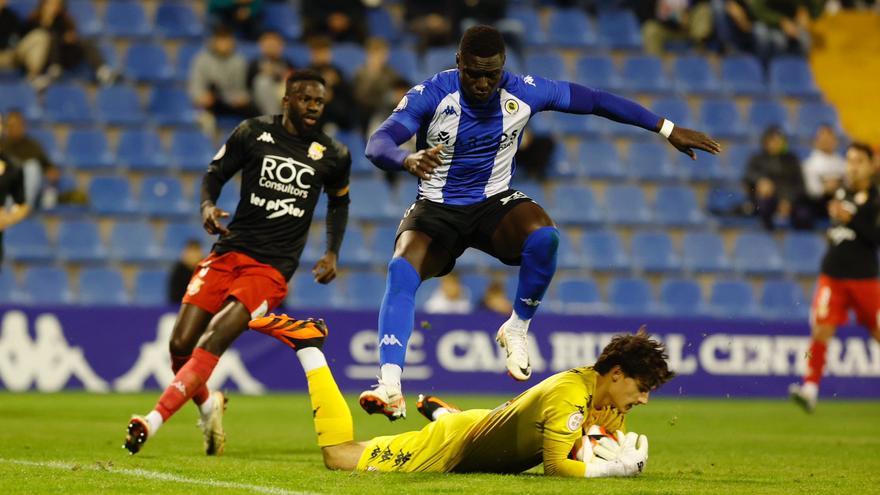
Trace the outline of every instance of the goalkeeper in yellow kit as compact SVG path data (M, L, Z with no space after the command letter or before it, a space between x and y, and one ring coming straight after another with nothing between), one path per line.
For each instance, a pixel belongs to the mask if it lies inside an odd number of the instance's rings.
M625 414L635 405L647 403L650 392L674 376L667 366L665 348L642 331L634 335L617 335L605 348L594 366L577 368L555 374L494 410L476 409L459 412L436 398L419 408L433 421L421 430L374 438L365 442L354 442L352 417L321 350L328 329L322 320L296 320L285 315L270 315L250 322L250 328L277 338L294 349L306 373L318 442L328 469L409 472L472 472L519 473L542 463L545 474L573 477L633 476L641 472L647 460L648 444L645 435L623 434ZM593 425L603 426L607 431L618 431L615 439L606 437L573 460L571 454L574 445L583 437L585 428Z

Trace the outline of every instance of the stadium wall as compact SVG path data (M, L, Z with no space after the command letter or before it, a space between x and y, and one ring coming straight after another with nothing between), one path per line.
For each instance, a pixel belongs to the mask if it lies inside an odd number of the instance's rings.
M167 348L176 313L174 308L0 307L0 388L12 391L82 389L99 392L129 392L158 388L172 379ZM665 396L716 397L784 397L787 385L802 375L808 343L806 322L765 322L754 320L650 318L649 330L666 342L677 377L657 394ZM502 318L492 313L477 313L465 315L416 315L419 328L411 340L404 377L411 392L517 393L526 387L504 375L504 357L493 338ZM638 329L648 319L561 315L541 313L530 335L534 374L532 384L553 373L593 361L615 332ZM214 373L211 384L252 394L306 390L306 383L292 351L275 340L247 331L223 358ZM342 311L298 311L302 315L321 314L329 324L330 334L325 350L341 389L355 393L375 382L378 359L374 312ZM880 346L858 327L843 327L829 349L827 377L823 382L823 396L880 398Z

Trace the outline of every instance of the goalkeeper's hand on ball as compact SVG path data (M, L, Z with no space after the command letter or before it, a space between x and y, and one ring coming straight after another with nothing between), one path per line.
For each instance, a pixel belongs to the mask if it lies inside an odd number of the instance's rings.
M585 477L591 478L596 477L629 477L638 475L644 470L648 456L648 441L646 436L630 432L625 434L621 431L616 431L616 441L604 436L593 447L592 457L584 460L586 464Z

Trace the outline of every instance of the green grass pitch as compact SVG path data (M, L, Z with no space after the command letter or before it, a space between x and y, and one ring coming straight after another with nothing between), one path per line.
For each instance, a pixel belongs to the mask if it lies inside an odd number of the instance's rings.
M195 408L189 405L156 434L137 456L130 456L120 447L129 413L147 411L159 394L117 395L0 393L0 492L6 494L63 493L212 493L323 493L356 494L512 493L663 494L880 494L880 402L824 400L814 415L807 415L786 401L659 399L634 410L629 419L630 429L650 436L650 457L646 471L640 478L599 480L544 478L538 469L522 475L391 474L332 472L325 470L315 443L308 397L303 394L248 397L232 394L226 419L228 441L225 455L214 459L203 456ZM381 417L368 417L360 411L353 396L348 396L358 439L419 428L426 422L412 409L409 419L392 424ZM463 407L494 407L505 397L467 396L449 398Z

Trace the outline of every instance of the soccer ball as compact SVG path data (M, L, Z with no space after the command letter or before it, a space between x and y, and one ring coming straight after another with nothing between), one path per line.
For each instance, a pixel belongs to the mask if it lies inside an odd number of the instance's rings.
M581 461L585 461L585 459L590 459L593 455L593 448L602 437L607 437L617 442L616 438L611 434L606 431L604 427L596 425L591 425L586 432L580 439L576 441L571 450L569 455L569 459Z

